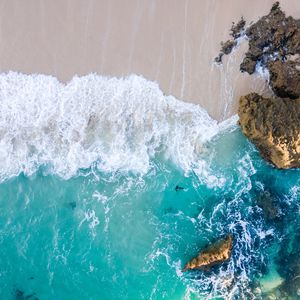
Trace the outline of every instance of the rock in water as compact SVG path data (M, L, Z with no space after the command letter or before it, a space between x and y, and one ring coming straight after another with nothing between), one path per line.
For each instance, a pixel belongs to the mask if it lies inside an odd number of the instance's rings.
M242 130L246 137L250 139L256 146L263 157L268 161L272 163L277 167L283 169L300 167L300 98L296 99L282 98L275 97L271 98L265 98L255 93L251 93L240 98L239 108L238 112L239 116L239 122Z
M229 235L223 240L218 241L215 243L209 246L199 253L199 255L188 262L185 266L183 270L183 272L194 269L205 269L217 264L219 264L227 261L230 259L232 250L232 245L233 239L231 235Z
M271 194L267 191L264 191L260 193L256 200L256 204L261 208L267 221L273 221L277 219L279 215L279 210L275 203L275 202Z

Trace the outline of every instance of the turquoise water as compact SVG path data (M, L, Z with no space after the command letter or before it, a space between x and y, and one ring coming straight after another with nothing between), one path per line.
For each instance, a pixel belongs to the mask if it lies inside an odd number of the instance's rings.
M92 167L81 171L68 180L49 174L45 168L30 176L19 175L0 184L0 238L1 264L0 283L1 299L24 299L15 297L23 293L39 299L186 299L184 297L208 299L212 294L222 299L229 297L233 299L254 299L253 290L258 284L257 279L268 273L274 263L269 254L280 249L282 238L292 240L294 234L299 228L299 171L294 170L284 171L276 170L262 161L254 147L242 136L240 129L218 135L208 146L209 153L203 154L203 159L211 160L210 175L226 179L220 185L208 186L193 172L186 176L171 162L158 157L152 160L150 170L143 176L124 172L102 173ZM184 263L210 241L231 232L234 237L233 257L229 263L210 272L180 273ZM255 201L257 195L267 190L278 197L281 217L276 221L268 221ZM175 191L175 185L181 186L185 190Z
M0 299L131 299L266 299L271 292L276 299L283 299L284 292L294 299L299 298L300 208L300 170L277 170L262 160L254 146L243 136L236 124L236 118L218 124L201 107L179 101L162 93L157 84L135 75L124 78L103 77L93 74L83 77L75 77L66 85L47 75L25 75L11 72L0 77ZM181 272L184 264L208 244L231 233L234 239L232 258L229 262L208 271Z

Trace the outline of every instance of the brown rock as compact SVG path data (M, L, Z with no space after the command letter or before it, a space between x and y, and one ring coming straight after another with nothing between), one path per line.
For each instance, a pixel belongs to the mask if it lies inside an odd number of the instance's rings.
M239 21L235 24L234 22L231 28L231 32L230 35L235 39L239 38L242 34L244 30L246 23L243 17L241 17L240 21Z
M230 53L231 53L232 50L235 45L236 47L237 42L235 41L229 40L228 39L225 43L221 42L221 52L227 55Z
M278 60L269 62L268 66L270 73L270 84L272 88L276 95L280 97L284 97L296 99L296 98L300 97L300 66L297 62L293 61L282 62Z
M265 98L254 93L245 96L240 98L239 110L240 124L243 132L256 146L264 158L279 168L289 168L300 167L300 61L299 57L300 53L300 20L296 20L291 17L286 17L284 12L280 8L279 2L276 2L272 7L269 14L259 19L258 21L247 28L246 33L249 40L249 49L243 61L240 66L240 70L251 74L255 72L257 63L268 69L270 73L270 86L277 97L269 98ZM275 212L268 210L268 216L270 219L275 218Z
M231 53L233 49L237 44L237 40L244 32L244 28L246 23L244 19L242 17L239 22L235 24L234 21L231 28L230 33L233 39L230 39L225 42L221 42L221 49L219 55L214 59L216 63L222 63L222 61L223 55L227 55Z
M244 60L240 66L241 71L245 71L251 74L255 72L255 66L258 61L261 65L268 68L268 62L273 61L275 58L283 62L286 60L287 55L292 55L300 52L300 21L290 17L286 17L285 13L280 8L279 2L276 2L272 7L269 14L261 18L256 22L246 29L246 35L249 40L249 49L245 56Z
M249 74L253 74L255 72L256 64L256 60L248 57L246 57L243 61L240 66L240 71L244 72L248 72Z
M183 270L183 272L188 270L197 269L202 269L204 270L214 265L222 263L227 261L230 259L232 250L232 244L233 240L231 235L229 235L223 240L218 241L215 243L209 246L199 253L199 255L188 262L185 266Z
M216 57L215 57L214 61L219 64L222 63L222 58L224 54L225 53L220 52L218 56Z
M255 144L263 158L275 165L276 167L286 169L300 167L300 98L296 99L279 98L275 97L271 98L264 98L254 92L240 98L238 114L239 114L239 123L244 134Z

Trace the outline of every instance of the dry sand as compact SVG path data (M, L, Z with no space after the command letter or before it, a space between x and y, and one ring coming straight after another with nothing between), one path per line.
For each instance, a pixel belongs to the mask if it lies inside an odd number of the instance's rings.
M92 72L107 75L123 76L132 73L141 74L148 79L158 81L165 94L171 94L182 100L197 103L206 108L213 117L222 120L235 113L237 100L240 95L252 90L265 90L265 83L262 79L250 77L239 72L239 63L241 59L241 51L237 50L227 59L221 67L214 64L213 59L218 54L220 40L227 40L232 21L238 21L241 15L248 21L254 21L268 12L274 0L105 0L0 0L0 72L11 70L27 73L42 73L54 75L61 81L68 81L76 74L82 75ZM300 18L300 0L282 0L281 4L286 13Z

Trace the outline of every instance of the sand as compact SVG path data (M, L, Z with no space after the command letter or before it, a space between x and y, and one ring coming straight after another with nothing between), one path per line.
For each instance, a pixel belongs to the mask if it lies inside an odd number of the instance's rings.
M12 70L27 73L41 73L53 75L65 82L70 80L75 74L82 75L93 72L105 75L122 76L132 73L140 74L148 79L157 81L164 93L173 95L182 100L200 104L216 119L223 120L235 113L238 99L241 95L254 90L267 94L265 80L257 76L253 78L239 72L239 65L244 44L219 66L213 63L214 57L218 54L220 40L227 40L232 21L237 21L243 15L247 21L255 21L261 16L268 13L273 1L268 0L115 0L0 0L0 72ZM281 0L282 9L296 17L300 17L300 7L299 0Z

